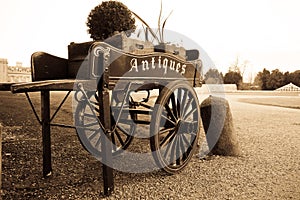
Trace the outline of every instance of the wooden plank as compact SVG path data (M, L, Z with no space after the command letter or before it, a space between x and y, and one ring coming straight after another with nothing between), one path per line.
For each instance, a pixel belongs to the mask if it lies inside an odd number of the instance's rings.
M103 72L103 76L99 79L97 87L99 98L99 110L100 112L98 117L100 121L103 125L105 130L104 131L105 135L102 139L101 143L102 165L103 175L104 195L108 196L113 192L114 188L114 184L113 171L112 167L113 165L112 159L112 154L111 131L112 130L111 121L110 97L108 86L109 88L109 70L107 66L105 65L100 65L99 67L101 72Z
M74 86L74 83L76 83L76 80L74 79L63 79L59 80L55 80L39 81L26 83L14 84L11 87L11 92L14 93L32 92L49 90L56 91L66 91L73 90Z
M112 192L114 189L113 171L112 166L113 165L112 160L112 144L110 141L111 133L110 135L111 127L111 121L109 116L111 116L110 109L110 101L109 92L106 88L101 91L99 91L99 99L102 99L99 103L100 113L99 117L101 122L104 126L105 130L105 135L106 136L102 137L101 146L102 166L103 174L104 194L105 196L109 196Z
M43 153L43 176L46 178L50 176L51 176L52 172L51 155L51 149L50 122L50 92L48 91L42 91L41 94L41 114L42 120L41 118L42 124L42 133Z
M0 91L10 91L11 85L15 83L0 83Z

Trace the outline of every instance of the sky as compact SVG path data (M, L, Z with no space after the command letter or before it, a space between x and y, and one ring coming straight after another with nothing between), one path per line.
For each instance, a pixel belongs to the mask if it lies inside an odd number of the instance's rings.
M203 48L218 70L226 73L231 65L238 59L240 63L246 63L246 73L248 77L264 68L271 70L278 68L282 71L288 71L292 72L300 69L300 1L296 0L171 0L163 0L163 16L165 17L173 10L172 14L166 23L166 29L175 31L189 38ZM67 58L67 45L71 42L83 42L91 40L87 31L86 23L88 14L95 6L100 4L101 0L0 0L0 58L7 58L10 65L15 65L17 61L22 62L24 67L30 65L30 55L36 51L43 51L58 56ZM120 0L130 9L139 15L152 27L156 28L160 7L160 0Z

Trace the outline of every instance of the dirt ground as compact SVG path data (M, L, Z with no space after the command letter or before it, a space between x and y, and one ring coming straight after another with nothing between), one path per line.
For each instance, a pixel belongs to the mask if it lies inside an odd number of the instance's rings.
M300 95L281 95L272 93L257 93L236 93L226 94L225 98L229 100L233 116L235 128L243 154L239 157L230 157L212 156L201 160L195 155L183 171L175 175L170 176L161 171L156 171L148 173L130 173L118 171L114 171L115 190L109 199L300 199L300 109L290 104L296 104L300 102ZM8 92L0 92L0 121L3 125L2 142L2 199L98 199L103 186L101 164L84 150L80 143L74 130L52 127L52 144L53 176L47 179L42 178L42 164L41 129L30 109L30 107L23 94L12 94ZM67 124L72 124L71 100L69 98L67 106L58 113L57 120ZM134 140L134 147L149 146L146 140ZM53 108L57 106L62 94L53 94ZM274 104L274 98L277 102L282 96L290 100L292 96L293 101L280 101L281 106ZM39 95L36 93L31 96L34 103L38 105Z

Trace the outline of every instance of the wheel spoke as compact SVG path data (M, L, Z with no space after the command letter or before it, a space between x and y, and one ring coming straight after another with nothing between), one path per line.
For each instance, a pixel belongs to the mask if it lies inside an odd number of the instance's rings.
M196 136L197 134L198 133L192 132L190 132L189 135Z
M93 108L97 113L101 113L100 112L99 108L93 106Z
M175 157L176 161L176 164L179 165L180 165L181 150L180 145L181 147L180 136L177 136L176 152L176 159Z
M96 129L79 126L76 126L76 129L80 130L91 131L96 131L100 129Z
M172 134L172 135L169 140L169 144L168 142L166 149L164 153L164 157L166 157L168 152L169 152L169 151L171 147L174 142L174 138L176 135L177 134Z
M197 111L197 108L192 109L188 114L186 114L183 118L185 121L188 117L189 118L190 115Z
M116 137L117 135L118 140L123 147L124 143L124 142L121 136L117 130L116 128L115 133ZM115 144L115 143L114 142L114 144Z
M97 150L101 142L102 136L102 135L101 133L95 145L95 147Z
M165 158L167 154L168 153L171 146L171 144L169 142L166 146L166 150L165 148L163 156Z
M113 132L111 135L111 141L113 145L112 146L112 150L115 151L116 151L116 146L115 135Z
M99 102L100 101L99 98L98 94L95 92L94 95L95 99Z
M182 153L182 160L184 160L188 157L187 156L186 152L185 147L183 139L184 141L183 137L185 136L181 135L180 138L181 143L180 141L180 146Z
M162 118L166 119L168 121L174 125L176 125L176 123L164 115L162 115Z
M159 131L160 136L161 135L168 132L173 131L174 131L175 127L169 127L171 128L166 128Z
M186 114L191 105L194 100L195 99L189 99L189 102L188 100L186 107L185 105L184 110L182 115L183 119Z
M176 109L178 118L182 117L181 116L181 112L180 112L182 105L183 107L182 102L182 89L178 89L177 96L177 104Z
M182 97L182 102L180 111L181 115L180 114L181 118L182 118L184 114L185 106L187 106L186 103L188 95L188 91L185 91L183 98Z
M175 96L173 92L171 96L170 96L172 107L174 117L175 115L175 120L177 120L179 116L177 111L177 107L175 99Z
M175 122L177 119L176 115L174 113L171 109L168 104L165 104L165 109L166 107L167 112L171 117Z
M99 133L101 132L99 130L95 130L88 138L89 142L90 141L94 138L95 138L95 136Z
M94 105L99 106L99 103L94 101L91 101L90 99L90 103Z
M176 149L177 145L178 137L174 137L172 144L170 156L170 162L171 164L174 160L175 162L176 156Z
M190 140L190 143L184 136L184 141L188 144L188 148L186 149L186 153L189 154L193 147L195 142L197 142L195 140L196 136L193 137L193 135Z
M184 134L180 135L182 136L182 139L185 144L189 146L191 146L191 141L190 143Z
M161 147L165 145L166 142L172 140L172 138L176 135L174 133L176 132L172 131L175 129L173 127L172 129L170 128L171 129L167 131L170 131L167 136L163 138L163 139L160 143L160 145Z
M83 113L83 115L84 117L93 118L95 119L97 117L95 115L87 113Z
M94 122L88 124L84 124L84 127L88 127L92 126L99 125L98 121Z

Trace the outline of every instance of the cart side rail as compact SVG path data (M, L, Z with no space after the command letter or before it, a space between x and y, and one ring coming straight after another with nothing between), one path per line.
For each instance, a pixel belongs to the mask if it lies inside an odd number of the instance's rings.
M197 87L201 86L202 77L201 72L202 64L200 59L190 60L185 60L175 55L168 53L155 52L137 55L123 51L108 44L103 42L96 42L90 47L89 68L90 79L98 79L103 75L102 72L105 71L109 74L110 86L113 87L119 81L140 81L146 83L150 81L166 81L166 82L178 80L184 80L189 82L192 86ZM190 58L195 58L199 56L197 50L190 50Z

